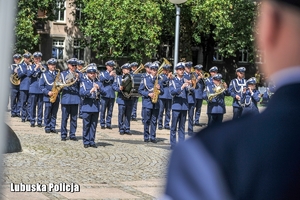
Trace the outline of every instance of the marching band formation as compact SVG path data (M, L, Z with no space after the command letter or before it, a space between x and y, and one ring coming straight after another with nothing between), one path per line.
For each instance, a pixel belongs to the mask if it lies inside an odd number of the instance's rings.
M193 126L201 126L200 121L201 109L203 100L207 101L208 126L221 123L225 112L225 96L231 96L233 100L233 119L238 119L243 115L259 113L257 105L261 98L267 99L271 97L266 90L262 95L256 88L256 78L245 79L245 67L236 68L237 77L231 81L229 87L222 79L222 75L218 73L218 67L212 67L208 73L202 71L203 65L193 66L192 62L180 62L175 66L176 76L170 72L171 65L165 58L162 64L157 61L138 66L138 62L128 63L121 66L122 75L117 75L114 69L116 63L111 60L106 62L106 71L98 72L96 64L92 63L84 67L84 61L72 58L67 61L68 69L61 72L56 68L57 60L52 58L47 61L47 66L41 64L42 52L36 52L32 55L28 52L22 55L18 54L13 55L14 62L11 66L11 91L10 95L11 105L11 117L20 117L23 122L29 121L31 127L44 127L46 133L57 133L56 126L57 113L60 105L62 113L61 124L61 140L66 141L68 137L74 141L78 140L76 136L78 116L83 120L83 128L82 132L84 148L92 147L97 148L95 141L95 135L99 119L101 129L112 129L112 116L115 99L118 106L118 127L120 135L126 134L131 135L130 122L136 121L138 98L142 96L142 121L144 125L144 142L157 143L156 130L169 129L171 149L176 145L178 132L178 142L185 141L185 124L188 117L187 134L193 136ZM69 134L67 130L67 125L70 118ZM141 69L145 69L145 73L140 73Z

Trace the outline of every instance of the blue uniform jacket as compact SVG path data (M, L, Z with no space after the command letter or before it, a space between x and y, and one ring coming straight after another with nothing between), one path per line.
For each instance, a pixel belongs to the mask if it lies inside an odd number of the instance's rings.
M80 80L80 74L79 77L77 81L72 85L67 87L64 87L61 92L62 92L61 97L61 104L79 104L80 102L79 90L80 88L80 83L79 78ZM63 71L61 74L61 79L64 84L66 84L66 79L65 81L66 76L71 72L68 70L67 71Z
M155 109L159 109L159 102L158 100L156 104L152 103L152 99L148 96L148 94L153 92L153 88L155 83L156 77L151 77L153 76L149 75L143 78L142 77L141 83L139 87L139 94L141 94L143 96L142 105L143 108ZM162 86L158 80L158 84L160 85L160 94L163 94L164 91Z
M116 77L112 86L114 91L118 92L117 99L116 98L116 103L121 104L119 105L124 105L130 100L132 100L132 98L127 99L127 98L124 97L120 89L119 88L121 84L122 80L122 75L120 75Z
M53 71L53 74L48 70L43 73L42 74L40 79L39 80L39 85L42 92L44 96L43 97L43 101L46 102L50 102L50 96L47 94L52 90L53 84L54 83L57 73L57 71ZM59 93L57 98L58 100L59 102Z
M79 94L83 99L83 104L81 108L82 112L100 112L100 98L99 94L104 95L106 94L106 91L102 89L104 88L102 83L97 79L94 81L93 81L88 78L81 82ZM98 84L100 89L98 92L99 93L98 96L95 92L90 93L90 91L93 87L94 83Z
M104 87L107 92L104 96L101 97L109 98L113 98L114 100L115 96L115 93L112 87L115 78L112 76L110 76L108 71L105 71L100 73L100 83L101 81Z
M188 110L188 102L187 98L188 93L188 89L187 87L182 90L181 88L184 83L184 78L180 79L177 77L174 78L174 79L170 81L169 86L170 92L173 97L172 111L173 110Z
M14 74L14 71L17 66L17 64L12 64L10 67L10 75ZM19 89L20 86L19 85L15 85L11 83L11 88L18 89Z
M195 99L194 88L191 86L189 86L188 89L189 90L188 93L188 102L189 104L193 104L195 103ZM189 80L191 80L191 74L184 72L184 79Z
M203 98L208 101L208 105L207 109L207 113L210 114L222 114L226 113L225 102L224 98L226 97L224 96L228 96L230 95L227 88L223 93L222 93L218 95L218 96L214 98L210 101L209 102L208 100L208 90L210 94L216 93L214 92L214 88L217 87L214 84L206 86L206 90L204 92Z
M20 63L22 64L18 64L19 68L17 70L18 75L20 79L20 90L29 90L30 79L27 75L27 68L28 68L26 63L24 62Z
M230 96L233 97L233 102L232 106L235 107L241 107L241 105L239 101L235 98L236 96L237 95L242 96L243 88L244 87L246 87L246 80L244 79L239 79L235 78L237 79L233 79L230 84L229 87Z
M203 99L203 93L205 88L205 84L203 80L204 79L201 79L197 82L196 87L194 91L195 97L197 99ZM197 73L196 75L196 79L198 77Z
M210 85L214 84L213 81L212 77L211 76L206 79L205 80L205 85Z
M259 113L258 109L257 104L260 100L260 92L257 90L253 90L253 95L251 94L249 90L248 90L244 93L242 93L241 102L244 107L243 109L243 113Z
M34 94L42 94L42 92L39 86L39 80L41 77L42 73L39 67L37 70L35 70L36 64L34 64L29 66L27 71L27 75L30 79L29 93ZM45 67L47 66L42 66Z
M172 99L172 97L169 90L169 85L170 79L168 78L166 74L162 74L161 76L160 74L160 85L162 85L164 91L162 95L161 93L159 97L161 99Z

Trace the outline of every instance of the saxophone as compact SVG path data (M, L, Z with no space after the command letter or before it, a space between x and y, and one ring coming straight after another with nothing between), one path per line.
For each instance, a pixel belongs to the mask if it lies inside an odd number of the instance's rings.
M158 73L154 84L153 92L153 96L151 101L153 102L151 103L157 103L160 92L160 90L158 90L156 86L158 85L158 78L159 76Z

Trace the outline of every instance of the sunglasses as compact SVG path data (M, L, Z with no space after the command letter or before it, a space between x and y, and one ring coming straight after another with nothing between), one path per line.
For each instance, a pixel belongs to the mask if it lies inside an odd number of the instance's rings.
M78 65L72 65L73 67Z

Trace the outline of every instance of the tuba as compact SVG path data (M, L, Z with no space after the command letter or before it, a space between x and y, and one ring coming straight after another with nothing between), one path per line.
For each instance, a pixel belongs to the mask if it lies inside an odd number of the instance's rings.
M55 102L59 93L62 88L67 87L68 87L74 84L78 79L75 75L75 73L69 73L66 77L66 83L61 82L60 71L59 69L56 69L58 72L56 76L55 81L54 80L51 92L54 94L50 97L50 102L53 103Z

